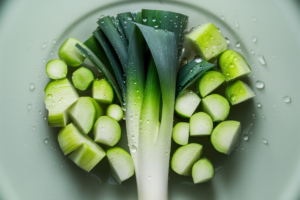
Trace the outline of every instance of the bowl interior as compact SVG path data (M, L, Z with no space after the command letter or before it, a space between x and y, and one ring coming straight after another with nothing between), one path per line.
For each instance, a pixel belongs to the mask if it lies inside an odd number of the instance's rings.
M49 81L44 69L46 63L51 59L58 58L57 50L67 37L75 37L84 42L97 26L96 22L99 15L114 15L127 11L138 11L143 8L169 10L189 15L189 28L208 22L213 22L230 42L228 48L240 52L247 60L253 71L248 77L242 78L255 90L256 98L232 107L228 119L241 121L243 136L234 152L230 156L222 155L213 149L208 137L195 138L191 140L204 145L204 156L212 161L216 172L214 179L206 183L194 185L191 177L182 177L170 170L169 193L172 200L184 199L188 200L205 199L246 199L286 199L297 193L289 186L298 184L293 180L299 173L299 122L299 88L300 83L298 61L297 57L300 51L300 39L297 34L300 30L299 16L295 11L298 2L270 3L227 1L196 1L191 0L179 2L167 1L113 1L109 2L90 1L78 2L74 6L71 0L61 2L42 3L35 1L24 3L9 3L5 6L6 12L2 14L1 31L0 62L1 100L0 125L1 129L0 140L0 182L2 199L79 199L137 199L135 178L131 178L120 185L110 176L107 159L102 160L89 174L77 167L61 153L57 140L58 128L48 128L47 123L47 111L43 102L44 94L43 89ZM124 122L122 122L122 138L118 145L128 150ZM185 56L190 60L196 55L186 47ZM87 60L84 64L99 75L99 71ZM264 88L257 88L257 81L264 82ZM172 143L172 152L179 147ZM30 88L31 82L35 87L32 91ZM267 63L262 65L262 58ZM224 93L224 87L219 91ZM288 97L292 99L287 103ZM268 9L268 15L264 12Z

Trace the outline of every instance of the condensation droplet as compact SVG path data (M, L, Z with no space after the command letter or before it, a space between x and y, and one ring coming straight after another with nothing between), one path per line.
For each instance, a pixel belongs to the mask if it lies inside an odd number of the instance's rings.
M137 147L134 145L132 145L131 150L134 154L137 150Z
M291 97L287 96L286 95L283 99L284 102L286 103L290 103L291 101Z
M234 45L237 47L240 47L241 46L240 42L238 42Z
M249 52L253 55L255 54L255 53L253 49Z
M261 103L257 103L257 107L260 108L262 107L262 104Z
M252 42L255 43L257 42L257 37L255 36L252 37Z
M49 141L49 139L44 139L44 144L47 145Z
M41 49L45 49L46 48L48 44L46 43L47 42L43 43L41 47L43 48Z
M243 135L243 140L246 141L248 141L249 140L249 136L246 134Z
M228 45L230 42L229 38L225 37L225 39Z
M267 140L263 138L262 141L263 143L267 145L268 143L268 141Z
M32 104L28 104L27 108L29 109L27 110L31 110L32 106Z
M198 55L196 55L194 59L196 63L198 63L202 62L202 60L200 56Z
M29 87L31 91L35 90L36 86L34 83L30 83Z
M222 18L220 19L224 21L225 19L225 17L223 15L219 18Z
M257 82L256 80L256 85L255 83L256 88L261 89L263 89L265 85L264 82L258 80Z

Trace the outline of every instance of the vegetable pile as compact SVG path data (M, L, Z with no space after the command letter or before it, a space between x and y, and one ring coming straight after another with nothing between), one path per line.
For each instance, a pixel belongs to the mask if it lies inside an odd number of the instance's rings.
M230 105L238 104L255 96L255 94L247 84L237 79L251 73L251 69L241 54L232 50L227 50L227 42L216 26L211 23L204 24L185 35L188 21L188 16L182 14L166 11L144 9L137 13L128 12L119 14L115 17L109 16L101 16L98 20L98 26L89 39L82 43L74 38L68 38L61 46L58 53L60 58L49 61L46 67L46 74L53 80L45 87L45 104L49 112L48 119L49 126L58 127L63 127L58 134L58 142L63 152L77 165L88 172L92 169L107 155L113 177L121 183L135 174L137 182L139 200L168 199L168 178L170 159L171 137L177 144L184 145L177 149L171 160L171 168L178 174L187 176L191 174L195 184L210 180L214 175L214 169L211 162L205 158L201 158L203 148L201 144L189 143L189 137L210 135L212 143L216 150L225 154L230 154L237 144L241 133L241 123L236 121L225 121L230 111ZM183 42L185 38L189 41L191 47L197 55L193 60L182 66ZM120 139L122 133L119 122L124 118L126 122L127 136L130 153L119 147L114 147ZM99 77L86 67L81 67L86 57L100 69L104 76ZM223 84L227 84L225 97L213 92ZM80 67L73 72L71 80L68 79L68 67ZM176 116L183 120L173 127L174 111ZM78 91L91 91L89 95L79 97ZM212 63L217 60L220 71Z

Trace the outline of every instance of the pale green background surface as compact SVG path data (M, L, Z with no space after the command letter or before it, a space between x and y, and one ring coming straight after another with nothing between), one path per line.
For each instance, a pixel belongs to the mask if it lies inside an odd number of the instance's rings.
M121 199L128 200L137 199L134 177L120 185L108 176L107 160L103 160L91 173L87 173L73 165L73 163L63 156L56 139L59 129L49 128L43 118L47 113L43 101L44 94L43 90L48 81L44 68L47 61L57 57L57 49L67 37L75 37L83 41L88 38L96 27L97 16L103 15L113 15L127 11L137 11L143 8L173 10L190 16L189 28L206 22L213 22L230 41L229 48L237 50L236 42L240 42L241 53L249 63L254 72L246 80L258 95L252 100L232 108L229 119L237 119L242 122L243 134L249 134L249 141L241 140L236 150L229 156L222 155L213 150L207 138L197 138L193 140L204 145L204 156L212 160L216 170L215 178L208 183L193 185L191 177L181 177L170 171L170 200L194 200L198 199L213 200L295 200L299 199L300 177L300 132L299 128L300 98L299 94L300 78L299 62L300 50L300 2L291 0L283 1L240 1L236 0L226 1L198 1L194 0L178 1L108 1L97 0L73 1L69 0L57 1L27 1L10 1L1 6L0 21L0 164L0 192L3 200L70 200L87 200L102 199L117 200ZM260 90L255 88L255 83L258 79L265 83L265 88ZM260 54L264 55L267 64L263 67L256 58ZM293 99L289 104L284 103L282 98L287 95ZM30 82L36 85L35 91L30 91L29 86ZM126 147L126 140L122 140L119 145ZM252 36L257 36L257 43L252 42ZM186 56L193 57L191 51L186 51ZM268 139L268 145L263 144L262 138ZM46 138L50 140L46 146L43 142ZM261 103L263 108L257 108L256 103ZM28 111L27 104L32 104L32 108ZM43 43L47 43L47 47L43 49ZM127 134L123 131L123 139ZM250 53L253 48L255 55Z

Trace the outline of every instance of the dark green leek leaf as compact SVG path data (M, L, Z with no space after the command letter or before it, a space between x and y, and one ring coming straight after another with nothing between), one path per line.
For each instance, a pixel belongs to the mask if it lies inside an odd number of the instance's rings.
M131 12L124 12L126 13L121 13L117 15L117 19L118 19L125 33L127 39L129 42L129 39L131 35L132 27L135 25L131 22L135 22L135 18L133 16Z
M112 75L106 67L97 57L92 51L87 48L85 48L79 44L77 42L76 46L80 51L80 52L97 65L102 72L108 80L111 85L113 88L116 94L118 99L119 99L120 103L124 103L123 102L121 95L121 92L119 87L117 83Z
M153 27L157 29L161 29L172 32L175 34L175 38L177 46L177 50L178 66L179 66L182 53L182 48L184 37L184 32L187 26L188 18L188 16L168 11L155 10L151 10L143 9L142 12L143 24L149 26Z
M98 23L101 29L104 33L117 54L123 68L123 71L126 71L127 65L127 56L128 58L127 50L126 45L125 47L123 40L126 38L121 37L117 29L109 16L107 16L102 18L96 23Z
M124 101L125 99L125 90L126 92L125 84L123 81L123 77L124 71L123 73L122 67L118 58L115 52L104 34L101 29L98 29L93 32L94 37L98 40L98 41L102 47L106 55L107 56L111 66L112 66L116 79L120 87L122 93L123 99Z
M117 18L113 18L115 17L111 16L111 19L117 30L127 50L128 50L128 41L124 30L122 26L121 25L120 20Z
M209 62L202 60L201 62L198 57L182 67L179 71L178 73L176 87L176 98L177 98L179 94L189 86L195 81L201 77L205 72L214 67L214 64L208 63Z
M114 71L110 62L104 50L100 45L94 36L91 36L90 38L83 43L89 50L93 52L98 59L101 60L101 61L107 69L112 75L115 79Z

